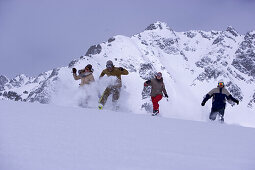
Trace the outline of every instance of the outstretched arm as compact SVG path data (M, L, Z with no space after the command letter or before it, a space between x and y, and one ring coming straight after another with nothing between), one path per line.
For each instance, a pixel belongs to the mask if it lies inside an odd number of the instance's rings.
M105 74L104 69L101 73L99 78L103 77Z
M209 94L208 94L207 93L203 100L201 104L203 107L207 101L213 96Z
M162 90L164 94L165 97L168 98L168 95L165 88L165 85L163 83L163 89Z
M229 99L238 104L239 104L239 100L238 100L231 95L229 95L227 99Z
M225 89L226 91L227 98L226 96L227 100L231 100L236 103L239 104L239 100L238 100L231 95L227 89Z
M144 86L151 86L151 80L147 80L144 84Z
M76 68L73 68L72 70L74 79L77 80L81 79L79 78L81 77L76 75L78 74L75 72L77 72Z
M201 105L204 106L205 104L214 94L215 93L217 92L217 88L212 89L210 92L207 93L202 102Z
M121 67L119 67L120 72L121 70L121 75L128 75L129 73L127 70Z
M75 80L77 80L81 79L80 76L77 76L76 73L73 73L73 76Z

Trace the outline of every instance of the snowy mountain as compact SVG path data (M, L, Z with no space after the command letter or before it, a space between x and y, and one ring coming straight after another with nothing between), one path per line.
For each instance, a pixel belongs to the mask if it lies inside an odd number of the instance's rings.
M33 103L6 101L1 100L0 103L0 127L1 131L0 136L0 169L3 170L167 170L171 169L178 170L254 170L255 164L255 151L254 147L255 139L254 135L255 129L242 127L234 125L227 125L216 122L207 123L203 122L182 120L127 113L76 107L62 107L54 105L45 105Z
M176 32L167 26L167 24L162 22L157 22L147 27L144 31L131 37L119 35L112 37L107 41L100 44L91 46L87 51L86 54L78 59L71 61L67 67L57 68L41 74L37 77L28 77L24 75L20 75L10 80L4 76L0 76L0 97L3 99L19 100L31 102L52 103L68 106L73 105L78 105L80 99L86 95L97 96L98 92L102 93L106 83L98 80L99 75L104 68L107 60L112 60L116 66L120 66L125 68L131 73L127 76L123 76L123 87L120 100L123 109L136 113L151 110L151 103L147 93L143 91L143 82L148 79L152 78L155 72L162 72L169 96L169 102L163 99L160 104L161 112L162 116L198 120L206 120L210 109L210 103L209 101L204 109L200 105L204 95L217 85L218 80L223 79L230 93L241 101L239 106L231 107L231 102L226 111L226 121L229 123L236 123L248 126L255 126L255 115L254 117L255 106L255 31L251 31L244 35L240 35L234 28L229 27L224 31L207 31L194 30L186 32ZM78 88L79 81L74 81L71 72L72 68L82 69L89 63L93 65L96 82L92 87L84 91ZM98 100L95 96L91 102L91 107L95 106Z

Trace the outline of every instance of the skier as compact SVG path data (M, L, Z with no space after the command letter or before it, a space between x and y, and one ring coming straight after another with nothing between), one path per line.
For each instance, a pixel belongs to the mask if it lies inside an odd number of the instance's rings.
M154 116L158 114L159 112L159 106L158 102L162 99L163 95L163 92L166 98L168 98L168 94L167 94L163 80L162 74L163 73L160 72L156 73L155 78L152 79L145 82L144 85L145 86L151 86L151 94L150 94L153 105L153 111L152 116Z
M72 69L73 73L73 76L75 80L77 80L81 79L81 83L79 84L81 88L82 88L90 84L90 83L95 81L94 78L93 73L93 69L91 64L89 64L83 69L78 71L78 75L77 76L77 72L76 68L74 68ZM88 100L89 100L91 96L87 94L86 95L84 101L82 98L79 104L82 107L87 107L88 105ZM86 90L85 88L84 90Z
M224 83L221 79L218 83L218 84L217 88L212 89L204 98L201 104L203 107L207 101L208 100L212 97L213 97L212 101L212 105L211 112L209 116L209 119L213 121L216 119L217 115L219 115L220 120L223 124L224 120L224 114L226 103L226 98L227 100L231 100L236 103L237 103L238 106L239 102L239 101L233 97L232 96L224 86Z
M106 69L105 69L101 72L100 77L101 78L105 75L109 76L113 76L116 77L116 82L113 83L113 85L109 85L105 90L99 101L99 106L97 107L101 110L105 104L110 94L112 94L112 100L115 105L116 105L116 103L119 98L120 94L120 92L122 85L121 79L121 75L128 75L129 73L127 70L121 67L116 67L114 66L112 61L110 59L106 64ZM116 107L116 109L118 109L117 106Z
M83 85L88 84L95 81L94 78L93 73L93 69L91 64L89 64L83 69L78 71L78 75L77 76L77 72L76 68L73 68L72 70L73 72L73 76L75 80L77 80L81 79L80 87L81 86L85 86Z

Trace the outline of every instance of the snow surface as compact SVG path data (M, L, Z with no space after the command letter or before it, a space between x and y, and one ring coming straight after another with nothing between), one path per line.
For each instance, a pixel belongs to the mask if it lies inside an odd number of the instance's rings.
M255 140L255 129L243 127L235 125L221 124L218 122L203 122L187 120L183 120L161 117L153 117L148 114L136 114L129 112L116 112L109 110L99 110L92 108L69 107L52 105L53 104L45 105L33 103L16 102L0 100L0 132L0 169L5 170L112 170L167 170L171 169L178 170L185 170L189 169L200 170L254 170L255 164L255 150L254 146Z

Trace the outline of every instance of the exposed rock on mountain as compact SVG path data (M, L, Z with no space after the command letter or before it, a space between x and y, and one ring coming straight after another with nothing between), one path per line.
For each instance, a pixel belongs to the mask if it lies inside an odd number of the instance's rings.
M60 83L65 84L74 84L71 71L73 67L80 69L85 67L89 63L93 65L95 75L99 75L104 68L107 60L112 60L115 66L125 67L130 73L133 79L123 78L123 82L125 87L132 86L141 88L139 93L129 91L129 96L140 96L140 99L145 101L139 106L150 110L149 93L149 88L146 92L142 92L143 82L154 77L155 72L162 72L167 89L171 89L173 101L177 100L184 104L181 100L187 100L184 98L175 96L194 96L195 92L197 97L201 99L205 92L216 86L219 79L223 79L228 90L246 106L254 110L255 102L255 35L255 31L240 35L234 28L229 27L224 31L208 31L195 30L184 32L176 32L169 28L166 23L159 22L150 25L142 32L131 37L127 37L119 35L112 37L105 42L100 44L91 46L87 51L85 55L70 62L68 67L57 68L41 74L36 77L28 77L24 75L20 75L10 80L4 76L0 76L0 98L4 99L19 100L33 102L50 103L52 95L56 89L56 84ZM180 86L183 90L178 90ZM141 83L138 86L137 82Z

